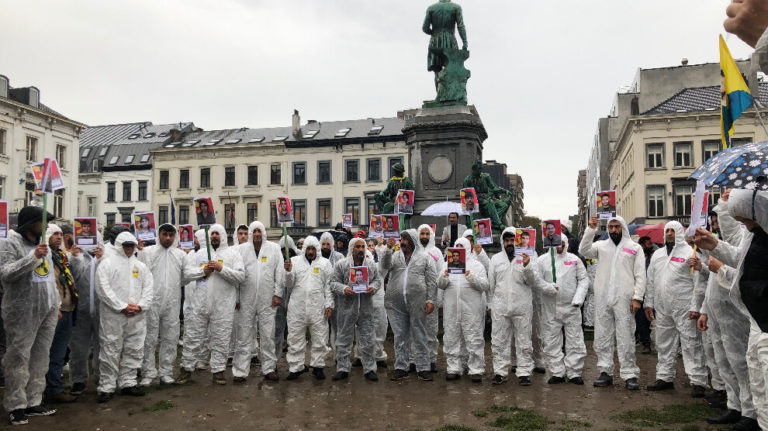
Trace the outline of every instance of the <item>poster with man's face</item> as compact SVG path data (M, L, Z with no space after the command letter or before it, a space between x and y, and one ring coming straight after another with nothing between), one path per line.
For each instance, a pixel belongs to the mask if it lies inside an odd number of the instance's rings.
M155 216L154 212L139 212L141 213L134 213L135 236L144 241L156 239L156 231Z
M55 159L46 157L42 162L32 164L31 167L33 175L37 188L46 193L51 193L56 190L64 188L64 185L58 165L57 161Z
M414 190L409 190L401 189L397 191L396 202L395 208L396 214L413 214L414 196Z
M343 214L342 223L342 227L345 228L349 227L351 228L353 224L353 219L352 214Z
M546 220L542 222L542 233L543 247L546 248L555 247L559 247L562 245L561 232L561 226L559 220Z
M0 200L0 239L7 239L9 226L8 225L9 221L8 210L8 205L6 200Z
M375 238L384 236L383 226L384 224L383 217L380 215L371 215L370 217L369 232L369 236Z
M179 241L180 245L183 250L190 250L194 249L194 234L193 225L189 224L179 225Z
M384 215L382 216L384 224L384 238L393 238L398 239L400 238L399 223L399 217L393 213L388 215Z
M490 220L489 218L484 219L474 220L473 227L475 236L477 244L493 244L493 239Z
M278 223L290 223L294 221L292 209L291 202L290 198L285 196L278 196L276 202L277 219Z
M368 268L365 266L354 266L350 268L350 286L355 293L365 293L367 290L369 285L368 274Z
M97 221L96 217L75 217L73 225L74 227L74 243L80 248L84 250L90 250L95 249L98 244L97 239Z
M212 199L209 197L204 197L202 198L197 198L193 201L195 202L196 219L198 227L201 227L205 225L212 225L216 223L216 219Z
M531 257L535 256L536 233L536 229L516 229L515 246L515 255L519 256L523 254L523 253Z
M597 212L599 219L609 219L616 216L616 190L609 190L607 191L602 191L597 193Z
M464 274L466 269L466 249L459 247L454 248L448 247L446 252L447 262L447 266L450 274Z
M692 212L696 210L696 209L700 209L700 216L698 219L699 228L700 227L706 228L708 218L709 192L705 192L701 203L697 202L695 196L693 196L692 201Z
M479 202L474 187L464 188L460 190L461 206L462 210L466 213L475 213L479 212Z

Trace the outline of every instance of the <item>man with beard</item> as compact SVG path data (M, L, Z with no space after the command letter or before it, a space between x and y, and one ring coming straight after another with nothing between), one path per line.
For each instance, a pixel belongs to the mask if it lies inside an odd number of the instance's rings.
M594 242L582 241L580 245L580 254L586 258L598 259L594 285L595 301L595 336L594 347L598 360L597 366L601 376L593 383L595 387L611 387L613 380L614 338L621 368L620 374L628 390L639 390L637 378L640 371L636 364L634 336L635 328L634 314L641 305L645 292L646 277L645 270L645 260L642 247L631 239L626 223L623 218L616 216L608 220L609 239ZM596 215L589 220L589 227L585 230L584 237L591 238L596 234L599 221Z
M432 229L428 224L423 224L418 227L420 243L435 269L436 274L441 274L446 264L442 253L435 245L435 234ZM439 343L437 336L439 331L439 313L436 311L427 315L428 346L429 350L430 372L437 373L436 363ZM436 295L436 308L442 308L444 289L438 289ZM414 339L411 342L411 359L410 363L411 370L415 371L415 365L413 352L415 349ZM468 249L465 253L469 253Z
M334 236L329 232L325 232L320 236L321 254L324 259L328 259L332 268L339 262L344 260L345 256L336 249L335 245ZM331 347L335 350L337 331L337 323L335 314L334 312L329 320L330 328L330 341ZM337 298L333 297L334 303Z
M430 371L427 323L427 315L435 311L437 274L429 256L423 251L416 230L410 229L401 232L400 247L399 252L392 252L396 241L392 238L387 239L387 248L380 258L380 268L390 274L389 283L385 296L385 306L394 334L395 370L391 379L395 381L407 378L410 340L413 336L415 344L413 351L419 380L433 381Z
M338 262L334 267L330 285L331 291L335 294L337 307L335 311L337 318L338 331L335 348L337 373L331 379L335 381L348 378L350 370L350 356L356 328L360 334L359 340L362 366L367 380L378 381L375 359L375 321L373 296L381 287L383 281L379 278L376 268L376 263L366 257L366 250L365 241L360 238L353 238L350 242L350 250L346 259ZM350 268L366 266L368 270L368 289L363 293L355 293L351 287ZM358 277L362 277L364 272L357 270Z

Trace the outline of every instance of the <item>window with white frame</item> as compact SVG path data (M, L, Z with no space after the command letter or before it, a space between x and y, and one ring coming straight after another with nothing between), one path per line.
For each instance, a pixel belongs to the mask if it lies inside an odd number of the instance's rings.
M674 157L675 167L692 167L692 142L674 142Z
M31 136L27 136L26 139L26 153L25 153L27 161L37 162L37 152L38 138Z
M664 143L654 143L646 145L647 162L646 167L652 169L664 168Z
M674 210L676 216L690 216L691 212L693 193L693 186L686 184L684 185L678 185L674 186L674 192L675 206Z
M660 185L647 186L647 203L648 217L664 217L665 186Z

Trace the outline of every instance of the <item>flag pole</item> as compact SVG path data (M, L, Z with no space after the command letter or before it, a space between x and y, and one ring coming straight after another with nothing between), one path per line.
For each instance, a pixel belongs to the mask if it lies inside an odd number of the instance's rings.
M47 193L43 192L42 200L43 204L42 209L43 213L42 214L42 227L41 240L40 238L41 244L44 243L46 235L47 225Z
M289 247L287 241L287 229L286 224L284 221L282 224L283 235L283 239L285 254L285 259L286 261L290 259L289 251Z
M553 279L553 283L557 283L556 269L555 262L555 252L554 247L550 247L550 252L552 269Z
M206 244L208 261L212 261L212 256L210 243L209 230L209 226L205 224L204 228L206 240Z

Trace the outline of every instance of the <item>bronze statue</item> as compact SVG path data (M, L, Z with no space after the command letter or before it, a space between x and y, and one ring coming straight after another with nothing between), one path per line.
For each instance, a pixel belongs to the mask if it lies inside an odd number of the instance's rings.
M414 185L412 180L404 175L405 169L403 165L399 163L392 167L394 175L389 181L385 190L374 195L375 204L380 214L394 214L395 202L398 190L402 189L409 190L414 190Z
M472 165L472 173L464 178L462 188L474 187L479 202L480 212L483 218L490 218L494 229L499 233L506 227L502 219L512 203L513 196L511 192L496 185L489 175L482 172L482 163L476 160Z
M426 107L457 105L467 105L466 88L466 83L470 76L470 71L464 68L464 62L469 56L467 37L463 19L461 6L448 0L441 0L428 8L422 29L425 33L430 35L428 54L428 70L434 72L437 96L435 101L425 104ZM457 28L463 44L459 51L455 33Z

